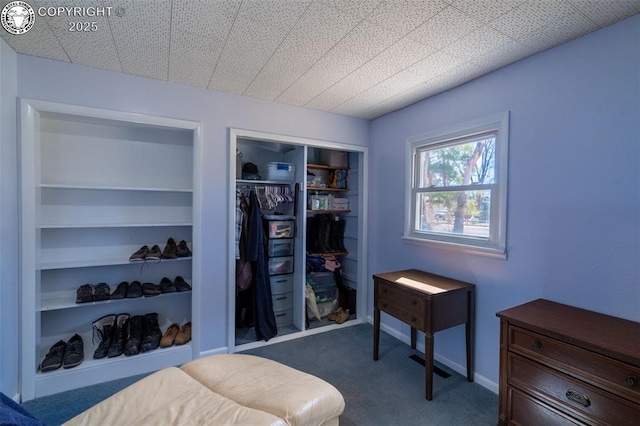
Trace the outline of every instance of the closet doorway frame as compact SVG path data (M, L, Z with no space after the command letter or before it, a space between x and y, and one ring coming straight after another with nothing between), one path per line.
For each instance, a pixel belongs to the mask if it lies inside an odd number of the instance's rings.
M271 133L235 128L229 128L228 185L228 215L227 220L228 238L228 255L227 278L228 285L227 316L227 345L229 353L233 353L277 343L360 324L367 322L368 279L367 251L368 205L368 188L367 190L369 157L368 147L345 143ZM337 150L357 153L358 161L358 173L357 186L358 202L357 251L358 255L356 280L358 285L356 306L357 314L356 319L348 321L342 324L333 324L315 328L302 330L284 335L277 335L267 342L263 340L236 346L235 317L236 292L235 273L235 241L236 151L238 144L238 139L253 140L278 144L295 145L305 147L303 160L305 168L308 157L308 148L316 148ZM297 196L303 196L303 205L306 205L307 190L305 182L299 182L301 189ZM298 232L306 236L306 220L298 221Z

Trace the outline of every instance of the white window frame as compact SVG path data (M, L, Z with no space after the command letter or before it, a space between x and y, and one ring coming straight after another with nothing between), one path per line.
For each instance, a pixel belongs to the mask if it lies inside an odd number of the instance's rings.
M408 243L472 254L482 255L492 257L506 259L507 255L506 245L508 156L509 134L509 110L468 122L407 138L406 143L405 216L405 231L402 239ZM452 141L467 139L476 135L481 135L490 132L495 133L495 188L492 192L490 212L491 234L488 240L475 238L470 236L429 233L415 230L416 192L414 186L416 179L416 154L421 148L442 146Z

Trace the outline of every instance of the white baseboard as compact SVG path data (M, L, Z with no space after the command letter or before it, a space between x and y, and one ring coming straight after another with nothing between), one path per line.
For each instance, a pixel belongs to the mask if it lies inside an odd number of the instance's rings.
M456 372L466 377L466 366L463 366L441 355L434 351L434 359ZM475 372L474 375L474 382L496 394L499 392L499 384ZM390 327L381 322L381 330L395 338L409 345L411 344L410 336L403 334L397 330ZM417 343L417 349L424 354L425 350L424 343ZM373 324L373 318L369 315L367 319L369 323Z

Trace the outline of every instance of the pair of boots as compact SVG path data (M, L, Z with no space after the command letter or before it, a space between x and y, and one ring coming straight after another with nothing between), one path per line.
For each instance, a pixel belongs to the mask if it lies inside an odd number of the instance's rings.
M341 324L345 322L349 317L350 313L349 314L349 309L344 310L340 307L338 307L334 312L327 317L330 320L334 321L338 324Z
M93 359L101 359L105 357L115 357L123 355L130 356L158 348L162 334L158 322L158 314L154 313L132 316L124 313L117 315L108 315L97 320L93 323L94 337L94 343L96 337L100 340L99 344L93 355Z
M332 218L331 214L319 214L307 218L307 253L326 253L347 252L344 243L344 235L346 224L346 220L338 217Z

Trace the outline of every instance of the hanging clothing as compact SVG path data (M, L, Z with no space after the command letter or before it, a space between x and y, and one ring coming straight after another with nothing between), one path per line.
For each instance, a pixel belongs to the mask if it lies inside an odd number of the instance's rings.
M250 208L248 217L247 256L249 260L255 261L254 280L253 284L254 294L254 313L255 330L257 340L263 340L267 341L277 335L277 326L273 309L273 305L265 247L266 241L263 225L263 219L256 193L252 191L249 200Z

